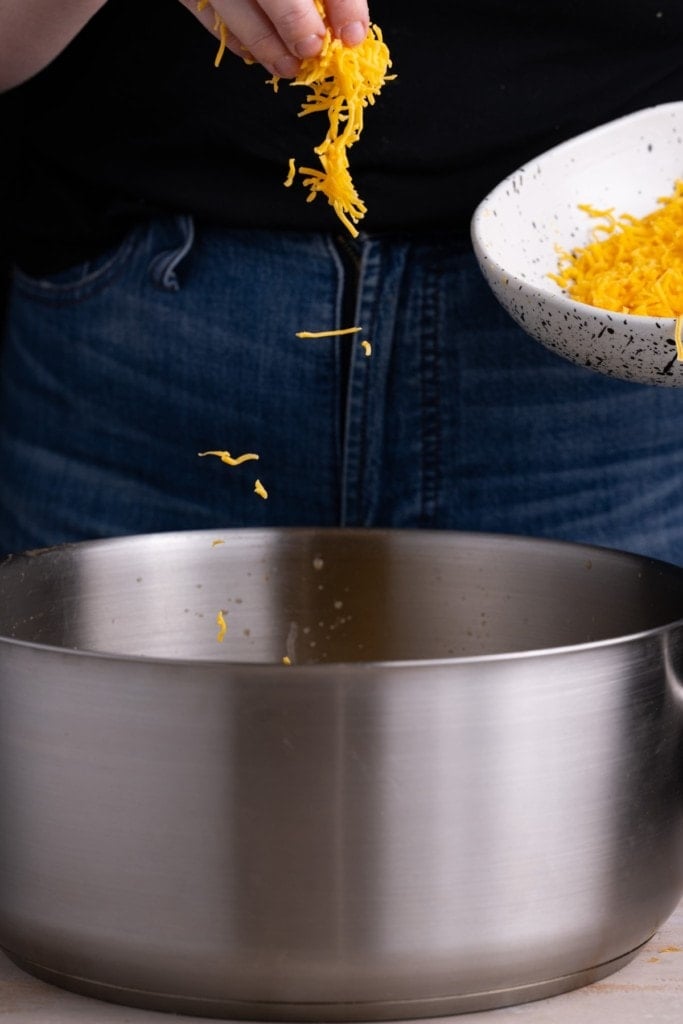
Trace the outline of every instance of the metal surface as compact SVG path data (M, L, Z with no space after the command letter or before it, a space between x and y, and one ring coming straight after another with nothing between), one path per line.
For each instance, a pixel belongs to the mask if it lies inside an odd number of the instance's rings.
M214 1016L301 1020L356 1020L422 1016L504 1005L564 991L608 974L626 962L673 911L683 891L683 569L579 545L480 535L417 532L254 530L160 535L78 545L11 559L0 568L0 945L24 968L66 987L123 1003ZM226 609L227 635L217 644L216 612Z

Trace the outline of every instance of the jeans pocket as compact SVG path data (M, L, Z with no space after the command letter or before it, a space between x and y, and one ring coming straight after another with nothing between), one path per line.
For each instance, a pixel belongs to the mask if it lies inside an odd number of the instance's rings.
M44 304L61 306L79 303L92 297L105 289L120 276L134 252L140 228L135 228L122 241L89 259L54 273L41 276L33 276L17 267L13 268L13 284L25 297Z

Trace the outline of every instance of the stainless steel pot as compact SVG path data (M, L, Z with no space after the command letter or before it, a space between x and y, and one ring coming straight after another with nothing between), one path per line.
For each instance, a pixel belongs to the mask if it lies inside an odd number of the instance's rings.
M626 963L672 912L683 890L683 569L593 547L501 536L400 531L250 530L167 534L78 544L12 558L0 568L0 945L21 968L67 988L127 1004L218 1017L337 1021L441 1015L520 1002L565 991L603 977ZM217 642L217 611L225 610L226 639Z

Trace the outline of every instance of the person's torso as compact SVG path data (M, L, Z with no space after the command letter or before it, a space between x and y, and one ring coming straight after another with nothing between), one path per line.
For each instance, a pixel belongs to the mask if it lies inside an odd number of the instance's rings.
M103 246L138 220L166 211L186 212L227 226L342 231L330 206L320 197L308 204L302 187L283 189L289 157L307 164L326 131L325 114L297 117L306 90L282 82L277 93L267 83L268 74L258 65L247 66L229 52L215 69L216 42L180 4L164 0L110 0L66 51L35 78L1 98L0 115L5 114L13 253L28 265L52 265ZM372 0L371 13L390 47L396 80L386 84L376 103L366 109L364 134L350 152L353 179L369 210L361 228L369 232L450 230L465 234L475 205L499 179L536 154L580 131L638 108L683 97L683 5L677 0L624 0L617 8L606 0L568 0L562 5L526 0L480 0L468 5L450 0L430 0L418 5L402 0Z

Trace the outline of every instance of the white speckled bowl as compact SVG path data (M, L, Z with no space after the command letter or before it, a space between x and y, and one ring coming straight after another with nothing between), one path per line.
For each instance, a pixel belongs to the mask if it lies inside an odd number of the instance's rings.
M593 129L544 153L501 182L478 206L471 224L474 249L486 279L503 307L526 332L562 357L581 365L627 381L683 387L683 362L677 361L674 339L675 319L617 314L571 300L548 275L557 269L556 244L566 249L587 244L592 222L577 206L581 202L642 216L654 209L660 196L671 194L675 179L683 176L683 101L648 108Z

